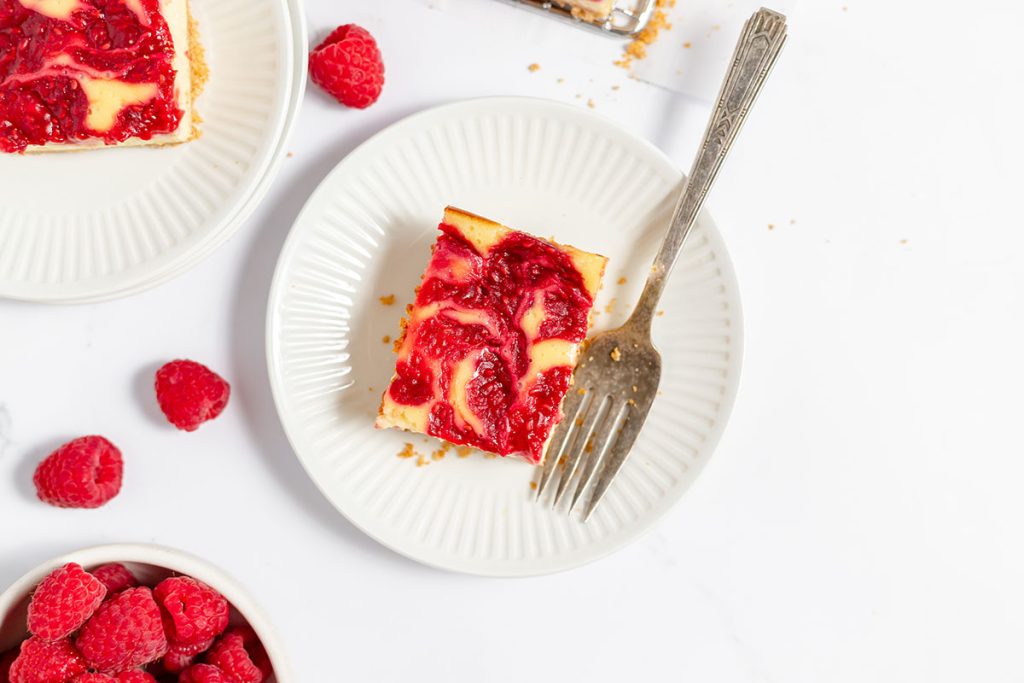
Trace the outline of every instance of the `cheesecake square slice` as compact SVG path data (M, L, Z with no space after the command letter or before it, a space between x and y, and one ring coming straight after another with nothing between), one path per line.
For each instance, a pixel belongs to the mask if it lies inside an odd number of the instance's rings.
M205 65L190 63L190 53L201 61L201 48L190 49L194 36L186 0L0 0L0 151L11 153L72 150L112 145L125 146L156 145L183 142L193 137L193 70L202 76Z
M555 0L559 4L571 8L573 15L580 19L587 21L600 20L606 19L612 12L614 5L614 0Z
M396 347L398 355L395 374L383 396L376 427L394 427L425 434L502 456L516 455L540 464L553 430L562 417L561 404L569 388L581 344L587 336L594 299L600 287L607 258L529 235L450 206L445 212L432 255Z

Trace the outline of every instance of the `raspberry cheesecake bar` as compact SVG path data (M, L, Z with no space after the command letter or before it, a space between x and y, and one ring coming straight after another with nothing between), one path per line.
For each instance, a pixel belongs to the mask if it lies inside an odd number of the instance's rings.
M0 152L59 151L115 145L134 146L183 142L193 137L193 75L200 81L206 75L200 47L189 48L194 38L186 0L0 0Z
M588 332L591 310L604 273L606 258L516 231L489 220L449 207L445 212L431 258L406 321L403 336L396 344L398 355L395 375L384 395L376 423L377 428L398 427L504 456L517 455L537 464L542 461L553 429L562 417L560 406L569 388L579 349Z
M611 14L615 0L556 0L557 3L565 6L571 8L573 15L581 19L589 21L597 19L605 19Z

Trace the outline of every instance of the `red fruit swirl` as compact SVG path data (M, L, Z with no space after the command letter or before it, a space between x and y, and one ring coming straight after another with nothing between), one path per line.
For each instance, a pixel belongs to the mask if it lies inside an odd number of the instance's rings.
M427 433L454 443L468 445L501 455L522 454L534 461L540 460L547 437L560 418L560 404L570 384L572 367L560 364L537 372L531 369L531 347L547 340L560 339L576 345L585 339L593 299L570 255L547 242L513 230L483 255L453 226L444 223L421 285L389 395L394 402L409 406L430 405ZM447 399L454 383L465 389L465 402L475 426L457 418L457 408ZM535 324L538 305L543 312L542 322ZM528 329L527 318L532 317L536 329Z
M145 139L177 130L183 115L175 98L174 44L158 0L80 0L66 16L54 17L29 8L35 5L29 0L0 0L0 152L21 152L31 145L99 139L110 145L135 137ZM91 121L87 85L114 80L138 87L138 103L124 105L109 128L97 129L98 120Z

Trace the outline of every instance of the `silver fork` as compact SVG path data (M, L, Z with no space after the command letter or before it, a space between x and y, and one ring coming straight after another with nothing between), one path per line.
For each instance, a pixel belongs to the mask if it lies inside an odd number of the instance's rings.
M552 437L537 489L538 500L555 478L558 482L552 505L557 507L575 477L577 482L568 511L572 511L593 482L589 500L583 515L584 522L590 518L624 463L646 419L657 392L661 374L661 358L651 339L651 322L668 276L722 163L786 40L786 18L781 14L762 8L748 20L738 43L701 146L677 204L668 231L634 312L622 327L595 335L587 344L574 375L574 384L562 407L565 416Z

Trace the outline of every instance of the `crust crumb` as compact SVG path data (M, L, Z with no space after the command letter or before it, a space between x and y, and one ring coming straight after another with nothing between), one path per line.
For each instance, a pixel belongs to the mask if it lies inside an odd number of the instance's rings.
M393 294L383 296L379 297L380 303L385 306L392 306L395 302L395 295Z
M614 347L610 354L611 359L616 362L620 361L622 357L622 353L618 347Z
M190 67L189 73L192 103L192 129L191 140L195 140L201 136L199 125L203 120L195 108L195 100L202 94L209 79L209 70L205 54L205 50L200 40L198 24L190 11L188 19L188 52Z
M668 19L666 8L671 8L675 6L677 0L656 0L656 8L646 27L625 47L623 56L612 64L625 69L630 68L636 60L641 60L647 58L647 50L657 39L662 30L671 30L672 26Z

